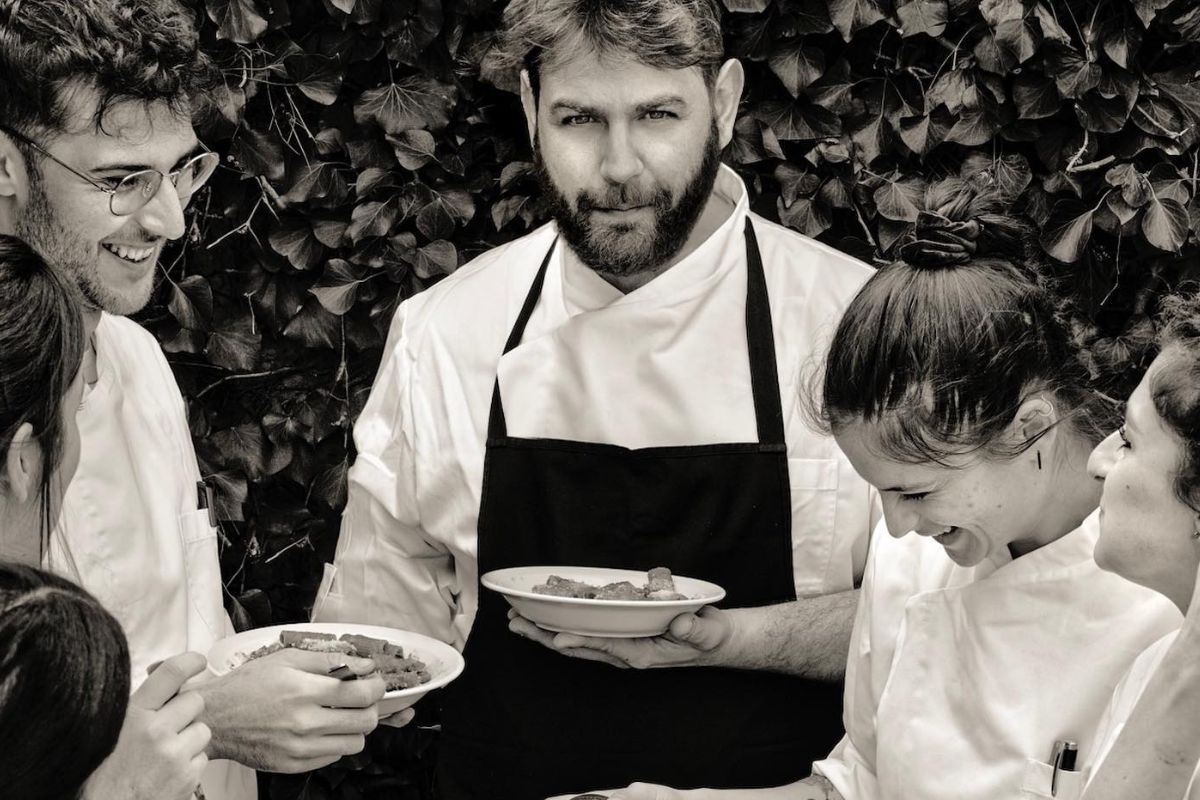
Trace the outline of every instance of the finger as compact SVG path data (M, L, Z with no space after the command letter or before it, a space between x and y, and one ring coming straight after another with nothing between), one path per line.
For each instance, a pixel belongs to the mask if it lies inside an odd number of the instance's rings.
M596 661L620 668L631 668L628 663L613 655L603 652L586 648L573 648L569 649L561 650L559 652L570 657L586 660Z
M397 712L379 719L379 724L389 727L396 728L404 727L412 721L415 715L415 709L409 708Z
M518 617L518 613L515 608L510 608L507 613L507 619L512 620Z
M329 672L337 667L344 665L351 669L356 675L365 676L376 670L374 662L369 659L353 657L340 653L323 653L306 651L295 648L286 648L259 660L265 663L269 658L273 664L283 664L302 671L318 675L328 676Z
M129 704L143 709L157 711L178 692L183 683L206 668L207 662L203 655L188 652L174 656L164 661L142 684L133 694Z
M537 642L547 647L554 648L554 641L556 634L541 628L524 618L519 616L512 619L509 623L509 630L523 637Z
M638 640L621 639L619 644L610 639L566 633L558 633L553 636L551 646L558 650L583 648L613 654L616 646Z
M727 618L719 610L712 607L704 607L699 614L681 614L673 619L669 628L670 638L703 651L710 651L723 644L731 632L731 628Z
M346 709L324 708L313 710L311 718L307 718L309 724L304 727L308 734L307 738L314 744L330 737L364 735L374 730L378 723L378 715L373 707L364 709ZM305 755L318 756L330 751L322 748Z
M376 674L354 681L342 681L334 679L328 679L335 682L331 689L331 700L323 704L338 708L352 708L356 709L372 707L383 697L386 691L386 684L380 675Z
M171 699L156 713L168 730L177 733L182 731L189 726L203 713L204 705L203 697L198 692L187 692L178 695Z
M182 752L193 757L204 754L211 740L211 731L205 723L196 722L186 728L178 734L177 741L178 746Z

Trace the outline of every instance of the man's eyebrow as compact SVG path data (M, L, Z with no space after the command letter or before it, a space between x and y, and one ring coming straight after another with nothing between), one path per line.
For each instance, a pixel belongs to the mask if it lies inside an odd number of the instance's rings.
M680 96L676 95L663 95L636 105L636 109L639 113L666 106L687 106L686 100Z
M109 163L92 167L90 171L95 172L135 172L158 168L151 164ZM189 160L206 151L198 141L195 146L187 153L180 157L171 168L171 170L177 169Z
M643 113L650 110L667 106L686 106L687 102L683 97L676 95L663 95L641 102L635 106L635 113ZM600 117L606 116L600 109L585 104L569 100L557 100L550 107L551 112L570 111L577 113Z
M551 112L569 111L594 116L604 116L598 109L588 106L588 105L567 100L558 100L553 103L550 108Z

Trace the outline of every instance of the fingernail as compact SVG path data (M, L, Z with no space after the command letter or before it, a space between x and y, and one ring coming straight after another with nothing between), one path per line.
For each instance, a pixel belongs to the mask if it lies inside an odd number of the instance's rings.
M163 661L160 660L153 663L147 667L146 671L147 675L151 674L155 671L162 665Z

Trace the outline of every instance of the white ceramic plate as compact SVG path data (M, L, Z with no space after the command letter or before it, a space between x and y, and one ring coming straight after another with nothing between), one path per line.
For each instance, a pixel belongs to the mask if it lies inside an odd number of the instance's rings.
M686 595L689 599L661 601L598 600L552 596L534 593L532 587L546 582L551 575L596 585L627 581L639 586L647 584L647 573L639 571L588 567L546 566L529 566L490 571L481 577L482 586L502 594L521 615L547 630L599 637L624 638L656 636L665 633L674 617L720 601L726 594L721 587L710 582L679 576L673 576L677 592Z
M462 672L464 664L461 654L454 648L442 642L420 634L386 627L346 623L296 623L250 630L216 641L208 653L209 671L217 675L225 674L243 663L247 654L269 643L278 641L281 631L302 631L337 635L356 634L384 640L402 647L406 656L414 657L426 664L431 677L429 682L413 688L388 691L378 705L382 717L410 707L431 690L448 684Z

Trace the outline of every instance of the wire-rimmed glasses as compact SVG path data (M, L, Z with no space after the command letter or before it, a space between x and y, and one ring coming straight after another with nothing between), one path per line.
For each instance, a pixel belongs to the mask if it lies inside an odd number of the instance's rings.
M114 216L129 216L140 210L158 193L164 179L169 179L181 202L184 206L212 175L219 163L219 155L210 151L197 154L177 169L166 174L156 169L146 169L131 173L115 181L104 182L91 177L61 160L35 141L8 126L0 125L0 130L24 143L91 185L109 195L109 209Z

